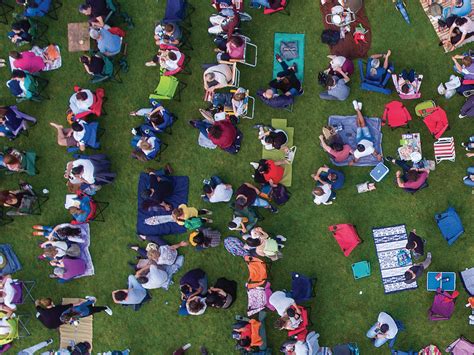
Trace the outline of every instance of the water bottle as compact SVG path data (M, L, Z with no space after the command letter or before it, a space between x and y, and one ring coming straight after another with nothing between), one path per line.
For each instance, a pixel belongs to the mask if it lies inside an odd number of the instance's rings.
M185 351L191 347L191 345L192 344L188 343L186 344L173 352L173 355L181 355L185 353Z

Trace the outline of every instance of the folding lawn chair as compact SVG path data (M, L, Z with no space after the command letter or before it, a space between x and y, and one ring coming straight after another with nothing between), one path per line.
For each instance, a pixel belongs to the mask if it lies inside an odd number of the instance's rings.
M454 312L455 308L455 302L459 292L455 291L451 294L438 288L436 292L432 305L428 311L428 318L432 321L449 320Z
M158 84L153 93L149 95L149 99L164 100L170 100L177 96L176 100L180 102L181 100L181 92L186 88L187 84L181 81L175 76L160 76L160 80Z
M434 148L435 160L438 164L442 161L446 160L448 161L455 162L456 156L454 138L452 137L443 137L445 138L440 138L433 144Z
M59 0L51 0L51 3L49 11L46 14L46 16L53 20L57 21L58 19L58 15L57 11L63 6L62 2Z
M103 106L103 105L107 98L105 96L105 90L102 88L97 88L94 93L92 91L93 97L93 102L89 110L78 114L73 116L73 118L70 123L76 120L81 119L85 120L87 116L92 115L99 117L107 114ZM74 86L74 90L76 93L83 89L78 86Z
M191 59L190 55L186 55L182 52L180 52L181 56L178 62L177 63L178 68L174 70L164 71L162 68L162 75L165 76L173 76L179 73L186 75L191 75L192 73L189 67L189 63ZM178 47L171 45L164 44L160 44L159 48L162 50L172 50L179 51Z
M99 123L96 121L88 123L84 121L81 121L85 129L85 133L82 141L86 147L93 149L99 149L100 145L99 138L105 133L105 129L99 127ZM75 153L79 151L79 147L68 147L67 150L68 153Z
M267 346L267 339L265 326L266 312L260 311L258 314L258 319L253 319L238 315L234 316L237 322L233 324L233 332L249 324L250 324L250 350L245 349L237 345L235 350L239 350L242 355L257 354L265 355L266 354L271 354L271 350Z
M281 0L281 6L278 8L277 9L265 8L263 12L265 16L266 15L270 15L276 13L284 14L285 15L290 16L290 12L288 8L289 2L291 0Z
M21 152L22 156L21 166L21 170L17 172L18 171L10 171L7 167L3 165L3 161L4 155L8 154L11 150L10 148L6 148L3 153L0 153L0 172L2 172L6 175L9 175L17 173L25 173L30 176L34 176L39 173L36 167L36 153L32 151Z
M242 35L238 35L244 40L245 44L243 58L241 59L230 59L227 61L232 63L234 62L243 64L252 67L256 67L257 63L258 55L258 47L254 44L251 41L249 37ZM254 55L250 60L249 49L253 47Z
M14 10L14 7L6 3L6 0L0 0L0 23L7 24L8 24L8 19L7 15Z
M361 89L367 91L371 91L381 93L388 95L391 93L391 89L387 88L388 83L391 78L391 74L394 70L394 66L390 63L383 77L379 79L375 80L371 79L370 72L370 66L366 65L368 64L359 58L358 64L361 83Z
M453 207L450 207L445 211L435 215L435 220L442 235L445 240L451 245L464 233L464 228L462 224L461 220L457 212Z
M371 274L371 269L370 262L368 261L359 261L361 262L353 263L351 267L354 279L358 279L370 276Z
M360 354L358 346L356 343L348 343L344 344L336 345L332 350L333 355L358 355Z
M169 21L176 22L180 22L187 25L187 26L192 27L191 16L196 10L194 6L190 4L188 0L167 0L166 5L164 20Z
M399 95L400 99L404 100L408 100L417 99L421 98L421 92L420 92L422 80L423 80L423 75L417 75L416 79L417 91L412 94L405 94L401 91L401 87L399 85L399 76L396 74L392 74L392 79L396 90L398 95Z
M473 343L466 338L462 336L456 340L448 346L445 350L448 353L454 355L459 355L474 354L474 343Z
M104 62L104 66L103 70L101 74L94 74L91 79L91 83L94 84L100 83L106 81L111 81L117 83L121 83L123 82L120 76L121 66L119 65L115 65L112 59L98 52L97 54L103 58Z
M20 125L14 131L10 131L11 134L7 135L7 136L10 140L14 140L15 139L20 135L24 135L28 137L29 135L28 129L32 126L36 125L37 121L34 117L28 115L22 112L17 109L17 106L10 106L11 109L15 112L16 116L21 118L22 121ZM29 121L31 124L31 126L28 125Z
M292 279L291 286L291 290L290 292L291 296L295 301L298 304L312 300L315 296L315 287L317 279L316 277L311 278L299 273L293 272L291 274Z
M29 216L33 215L38 216L42 214L42 209L45 203L49 200L49 196L42 193L33 192L33 193L25 195L23 197L21 205L17 208L13 210L11 209L6 211L6 215L10 217L23 216Z
M104 211L108 208L110 203L108 202L94 200L92 197L85 194L79 191L77 198L80 202L83 199L88 199L88 203L90 208L90 211L84 222L80 222L75 220L71 221L71 224L77 225L91 222L95 221L98 222L105 222Z
M244 259L246 263L248 268L249 274L248 280L246 284L246 289L250 289L258 287L263 287L267 283L268 279L268 274L267 265L265 261L256 257L249 256L245 256Z
M255 108L255 98L249 94L249 90L246 90L246 95L244 99L244 107L242 113L240 117L249 119L253 119L254 118ZM225 106L224 109L225 112L230 114L233 113L233 109L234 108ZM231 89L230 92L231 94L235 93L238 89Z
M16 305L20 305L24 304L25 298L26 298L30 299L33 304L35 302L35 298L32 296L31 292L34 287L35 287L36 283L35 281L17 281L12 284L12 286L15 291L15 295L12 301L12 303Z

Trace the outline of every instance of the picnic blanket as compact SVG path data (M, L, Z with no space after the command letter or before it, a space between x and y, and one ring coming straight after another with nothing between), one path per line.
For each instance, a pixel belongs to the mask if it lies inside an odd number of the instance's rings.
M144 201L140 193L149 186L150 175L146 173L141 173L140 176L138 186L138 200L137 223L136 227L138 234L151 235L161 235L180 234L186 232L186 228L177 224L171 217L171 211L165 211L163 208L156 211L147 211L141 208ZM186 176L169 176L174 185L174 195L167 199L167 202L171 204L174 209L181 204L188 202L189 186L189 178Z
M12 274L17 271L21 270L22 267L20 262L11 245L7 244L0 244L0 265L5 265L0 270L0 276L6 275L8 274Z
M292 147L293 145L294 127L287 127L287 119L272 119L271 124L273 128L283 130L287 133L288 137L287 147ZM275 149L271 150L267 150L262 146L262 159L280 160L285 158L285 154L283 151ZM292 164L287 164L283 165L284 169L285 169L283 178L280 183L288 187L291 187L292 181Z
M345 38L341 38L336 45L330 47L330 54L343 56L351 59L358 58L366 58L371 45L371 36L372 34L368 18L365 13L365 9L363 6L356 14L356 21L350 24L351 29L350 33L346 33ZM339 31L339 27L326 23L325 19L327 14L331 14L331 9L340 3L336 0L328 0L325 4L320 6L320 10L322 14L324 27L326 29ZM362 40L357 44L354 39L353 35L355 28L361 24L368 31L365 35L366 44Z
M448 39L449 28L445 28L441 30L438 24L438 20L442 17L438 16L431 16L429 12L429 8L428 1L424 0L419 0L434 29L438 37L441 42ZM467 6L471 4L471 11L467 14L455 10L454 14L456 14L459 16L468 16L473 18L474 14L474 0L471 0L470 4L465 0ZM443 11L446 15L448 12L452 2L451 0L437 0L436 2L440 4L443 8ZM450 48L446 45L443 46L445 53L451 52L455 48ZM471 38L465 40L462 46L466 44L474 41L474 37L469 37Z
M91 255L89 250L90 244L90 231L89 224L81 224L76 226L76 227L81 229L81 237L84 241L84 243L78 243L81 251L81 255L80 258L86 262L86 269L84 273L73 278L75 279L87 276L91 276L95 274L95 271Z
M83 318L81 318L78 325L76 326L72 324L65 324L61 325L59 329L60 337L60 348L65 349L71 345L71 341L76 344L82 342L89 342L91 345L91 349L92 351L93 329L93 315ZM62 298L62 305L79 303L85 300L78 298Z
M41 71L51 71L57 69L59 69L62 65L62 58L60 54L60 49L58 45L54 45L59 54L59 58L58 58L51 63L46 63L46 64L45 68ZM43 57L43 52L49 47L41 48L37 46L33 46L30 51L34 52L37 56L39 56ZM14 61L16 60L9 56L9 60L11 71L17 69L14 65Z
M395 225L397 226L372 228L372 231L381 272L383 286L385 295L386 294L418 288L416 281L410 284L406 284L404 274L413 264L411 260L404 266L400 266L398 260L398 253L400 250L404 250L408 252L405 247L407 240L407 233L405 225Z
M296 76L303 84L304 72L304 60L305 38L305 34L287 33L275 33L274 38L274 54L280 54L289 66L296 62L297 68ZM291 43L296 43L297 51L293 52L289 52L288 55L295 58L285 60L285 53L281 53L282 42L289 44L291 44L287 47L295 48ZM276 78L278 72L282 71L281 65L278 62L274 56L273 67L273 73L272 78Z
M349 144L354 151L357 147L356 140L356 133L357 129L356 116L330 116L328 120L328 124L335 127L339 126L343 129L338 132L345 144ZM375 141L374 146L376 151L380 154L382 154L382 143L381 120L380 118L367 118L366 116L365 120ZM372 155L366 157L360 158L358 162L354 163L353 166L375 166L380 162ZM349 156L349 158L342 162L336 162L331 157L331 163L337 166L346 166L352 160L352 156Z

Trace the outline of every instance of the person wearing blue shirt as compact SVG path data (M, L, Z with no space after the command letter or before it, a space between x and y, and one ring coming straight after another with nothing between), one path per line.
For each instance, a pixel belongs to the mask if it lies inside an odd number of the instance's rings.
M169 111L164 108L160 102L154 99L150 99L149 103L150 103L151 108L143 108L136 111L129 112L131 116L141 116L145 118L145 123L138 129L136 128L137 132L140 131L145 133L147 129L154 133L163 132L165 129L173 124L173 115Z
M330 168L325 165L318 169L318 170L315 174L311 175L314 180L322 185L328 184L331 185L332 190L337 190L342 188L345 182L345 177L343 173L339 171Z
M389 66L389 58L391 54L391 50L388 50L386 54L375 54L370 56L367 63L369 70L369 74L367 79L375 81L382 81L385 74ZM384 59L383 66L380 66L381 62L380 61L381 58Z
M113 56L120 53L122 41L121 37L117 35L112 33L109 31L110 27L106 25L100 31L95 29L90 29L90 37L97 41L98 48L101 53L107 56Z
M71 207L68 209L72 216L73 216L74 220L80 223L85 223L91 211L91 205L90 207L91 198L88 196L82 196L82 197L74 199L80 201L80 205L77 207Z
M47 14L50 9L52 0L28 0L30 1L24 0L17 0L17 4L18 3L25 6L26 8L23 14L26 17L43 17Z

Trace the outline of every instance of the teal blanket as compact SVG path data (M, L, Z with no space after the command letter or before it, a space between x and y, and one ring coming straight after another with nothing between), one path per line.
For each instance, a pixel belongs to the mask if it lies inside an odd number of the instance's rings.
M297 71L296 75L303 84L304 68L304 56L305 38L305 34L287 33L275 33L274 40L274 54L280 54L281 42L297 42L297 58L288 60L287 63L290 67L293 63L297 63ZM282 70L280 65L274 57L273 70L273 74L272 78L276 78L278 72Z

